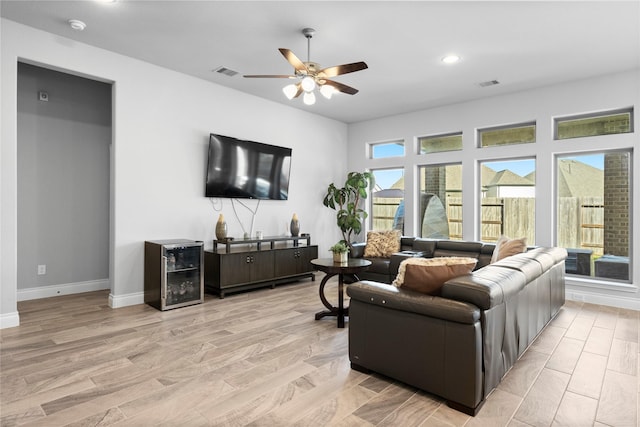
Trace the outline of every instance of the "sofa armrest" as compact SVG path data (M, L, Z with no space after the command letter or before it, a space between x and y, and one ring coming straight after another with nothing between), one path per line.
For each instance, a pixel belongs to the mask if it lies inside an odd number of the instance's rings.
M467 324L473 324L480 320L480 309L473 304L424 294L373 281L361 281L348 285L347 294L353 299L364 303L376 305L392 309L419 314L450 321Z
M361 258L365 255L364 254L366 243L364 242L354 242L356 243L352 243L352 248L350 252L349 257L354 258Z

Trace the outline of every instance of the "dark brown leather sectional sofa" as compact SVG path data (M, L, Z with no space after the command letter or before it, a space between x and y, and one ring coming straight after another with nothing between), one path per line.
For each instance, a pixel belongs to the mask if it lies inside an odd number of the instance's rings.
M492 243L432 239L408 237L401 237L400 252L394 254L390 257L367 257L366 259L372 262L371 267L366 271L359 274L359 279L376 281L384 283L391 283L396 277L400 262L408 257L418 256L427 258L449 256L469 257L478 259L475 270L489 264L495 247ZM354 243L350 258L363 258L365 250L366 243Z
M364 371L374 371L445 398L449 406L474 416L486 398L544 327L559 311L565 300L564 280L566 251L562 248L538 248L489 264L491 255L484 244L475 242L431 241L413 239L412 251L416 249L416 243L435 246L431 256L456 256L455 252L465 252L464 256L473 256L468 249L473 246L479 248L474 257L478 258L480 267L470 274L449 280L442 287L440 296L431 296L379 282L364 280L348 285L347 292L351 299L349 311L349 354L352 368Z

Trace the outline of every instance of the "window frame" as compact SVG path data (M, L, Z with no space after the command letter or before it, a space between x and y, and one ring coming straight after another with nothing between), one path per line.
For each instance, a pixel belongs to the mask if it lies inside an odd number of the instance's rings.
M464 140L463 131L458 131L454 132L451 132L439 134L435 134L419 136L416 138L417 142L417 155L421 156L438 153L442 153L458 151L463 151L463 146ZM454 136L460 136L460 148L451 149L434 151L426 152L422 152L422 140L432 138L442 138L451 137Z
M511 162L527 160L532 160L534 165L533 171L537 174L538 162L537 156L533 155L521 157L493 158L481 159L476 160L477 168L477 175L475 185L475 191L477 191L477 218L475 234L477 240L487 243L496 243L493 241L483 239L483 200L488 196L482 196L485 192L483 189L484 185L482 181L482 166L485 164ZM504 218L507 215L503 213L501 234L505 234L512 238L518 238L527 237L527 245L532 246L536 244L536 212L538 208L538 193L537 195L538 184L536 179L533 186L534 190L534 196L525 198L532 198L534 210L533 221L533 230L530 236L513 235L504 229ZM499 197L502 198L509 198L507 197ZM501 171L494 171L498 173Z
M523 144L535 144L537 141L537 133L538 129L536 120L514 123L503 125L494 126L479 128L476 129L476 147L481 149L497 147L501 147L518 145ZM509 129L515 129L528 127L533 125L534 131L534 141L528 142L524 141L504 144L489 145L483 146L482 143L482 135L484 132L497 131Z
M374 191L371 191L368 197L369 200L367 204L369 209L368 222L368 230L374 230L379 231L379 229L374 228L374 221L375 217L374 206ZM388 166L390 167L369 168L369 172L371 172L375 178L375 173L379 171L401 171L402 173L401 177L406 178L406 168L403 166ZM405 188L403 189L404 193L402 199L404 205L406 206L406 200L407 196ZM404 228L404 221L406 217L406 212L403 216L403 230ZM378 180L376 177L376 185L378 184ZM386 188L381 188L381 190L386 190Z
M464 222L464 213L465 209L462 185L463 183L463 162L458 161L456 162L452 162L432 164L417 164L417 170L418 183L417 188L418 192L414 196L416 199L415 203L419 211L421 211L421 201L420 197L422 190L421 191L422 180L421 174L423 169L430 168L437 168L441 167L445 168L451 166L460 166L460 181L461 187L458 193L461 200L459 205L461 214L459 221L453 221L460 224L461 234L454 236L457 238L451 239L451 224L447 203L447 198L443 199L440 199L444 206L447 214L447 220L449 223L449 238L446 240L453 240L460 241L464 240L463 232ZM422 235L422 226L423 218L418 218L418 233L419 237L424 238ZM448 193L445 187L445 194Z
M399 158L406 157L407 151L407 145L403 139L396 139L398 140L393 140L367 143L368 153L368 158L373 160L382 159L386 159ZM395 155L378 157L374 157L375 147L380 146L391 145L402 145L402 155Z
M588 138L634 133L634 106L609 110L602 110L595 112L571 115L553 117L553 122L552 126L553 132L553 141L565 141L580 138ZM558 125L563 122L574 121L585 119L602 117L603 118L622 114L629 113L629 131L625 132L608 133L593 135L586 135L574 136L566 138L558 138Z
M558 173L559 161L564 158L576 157L601 154L603 155L614 153L626 153L629 157L629 161L628 180L629 184L628 191L628 233L630 237L628 243L628 256L629 260L628 273L628 279L626 280L600 276L595 276L595 267L592 259L591 264L594 268L593 275L588 276L566 272L567 278L575 282L600 289L618 289L626 291L636 290L637 286L633 284L633 276L634 272L633 259L635 253L634 249L633 230L634 226L633 209L634 202L633 198L634 192L633 165L634 147L625 147L627 148L603 149L598 149L586 151L568 151L558 152L554 154L553 163L554 172L553 191L553 204L554 208L553 221L553 245L559 247L565 247L560 245L558 229L559 225L559 202Z

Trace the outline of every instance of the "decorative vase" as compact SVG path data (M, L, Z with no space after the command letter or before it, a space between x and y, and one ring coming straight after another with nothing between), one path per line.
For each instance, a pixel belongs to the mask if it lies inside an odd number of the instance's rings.
M300 231L300 227L299 222L297 215L297 214L294 213L290 224L290 231L292 236L298 236Z
M225 240L227 236L227 225L225 221L224 222L224 218L223 214L220 214L218 220L216 224L215 231L216 239L220 241Z
M348 253L346 252L339 253L335 252L333 254L333 260L335 263L346 264L348 261Z

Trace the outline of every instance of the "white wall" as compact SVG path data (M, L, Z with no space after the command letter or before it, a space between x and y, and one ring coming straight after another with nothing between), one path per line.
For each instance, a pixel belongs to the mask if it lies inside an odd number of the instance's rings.
M557 154L599 150L634 148L632 171L640 171L639 135L640 131L640 69L627 72L468 102L353 124L349 126L348 170L405 167L405 190L408 195L417 193L417 166L462 162L463 174L463 235L465 240L479 240L477 229L478 219L479 190L475 179L479 174L478 162L514 158L536 158L536 245L554 245L556 225L555 210L554 158ZM554 117L621 108L635 106L634 133L554 141L552 129ZM589 281L568 278L567 298L631 308L640 309L640 223L637 219L632 226L632 258L629 263L634 266L631 285ZM537 121L537 143L483 148L476 148L475 129L531 121ZM463 151L418 155L417 137L429 135L463 131ZM367 159L367 143L404 139L406 156L402 158ZM405 235L418 234L417 202L413 197L406 197ZM640 185L635 178L632 197L634 217L638 219L640 210Z
M2 138L0 187L1 191L0 228L0 327L16 326L19 321L16 298L17 280L17 219L16 108L17 64L20 60L113 83L113 122L111 226L112 239L110 274L112 307L142 303L143 279L143 242L150 239L183 238L212 241L218 213L204 196L205 171L208 135L212 132L293 148L289 201L262 201L255 222L255 230L261 230L267 235L281 233L295 211L299 216L302 232L309 232L322 255L339 237L332 210L322 207L322 197L328 183L345 179L347 126L342 123L268 101L104 50L93 47L2 19L1 32L1 110ZM225 216L232 236L241 236L241 228L227 199L216 205ZM250 220L246 215L243 219L248 227Z

